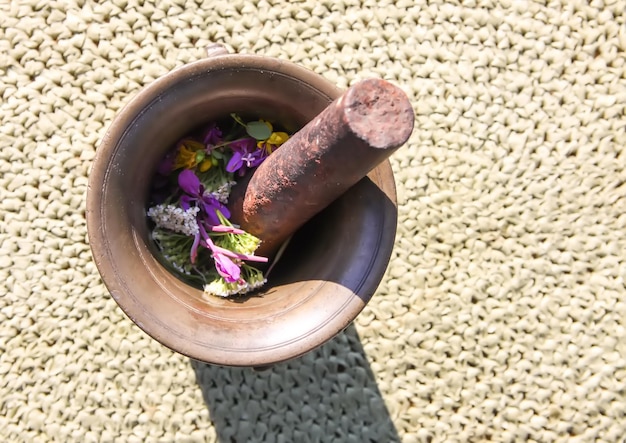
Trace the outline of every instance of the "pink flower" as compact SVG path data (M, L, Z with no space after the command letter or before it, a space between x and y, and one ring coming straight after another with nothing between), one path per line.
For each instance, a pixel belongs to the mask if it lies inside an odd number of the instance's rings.
M224 279L228 283L233 283L239 281L241 273L240 267L232 260L224 255L220 253L213 252L213 257L215 262L215 266L217 271Z

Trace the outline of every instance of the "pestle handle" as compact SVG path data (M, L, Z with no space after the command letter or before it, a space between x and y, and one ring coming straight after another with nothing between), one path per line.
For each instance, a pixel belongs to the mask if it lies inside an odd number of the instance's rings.
M232 221L262 240L257 255L271 256L285 240L306 222L344 193L407 141L412 132L414 123L414 112L406 94L399 88L384 80L368 79L355 84L272 154L245 180L241 181L232 189L229 206Z

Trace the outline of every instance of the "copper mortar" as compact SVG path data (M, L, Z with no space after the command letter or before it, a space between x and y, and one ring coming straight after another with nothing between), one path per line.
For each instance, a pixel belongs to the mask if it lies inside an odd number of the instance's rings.
M248 116L266 118L278 122L290 132L295 132L314 118L343 92L319 75L287 61L252 55L228 55L218 47L210 50L209 57L174 70L143 89L116 117L99 146L89 177L86 214L90 245L96 265L106 286L117 303L132 321L153 338L176 352L206 363L234 366L266 366L302 355L328 341L350 324L366 305L378 287L390 259L397 227L397 201L392 169L386 160L296 232L262 290L248 297L235 299L203 298L201 290L187 284L168 272L155 257L146 214L150 183L159 161L173 144L192 129L233 112Z

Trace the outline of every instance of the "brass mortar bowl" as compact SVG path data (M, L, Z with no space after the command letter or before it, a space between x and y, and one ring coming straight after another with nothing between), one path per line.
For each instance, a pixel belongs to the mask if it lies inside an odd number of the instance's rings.
M133 322L158 342L184 355L207 363L234 366L266 366L302 355L328 341L350 324L370 300L384 275L392 251L397 225L397 209L394 179L389 162L384 162L295 233L284 254L271 273L265 286L253 295L236 299L203 298L201 291L172 275L156 258L146 213L152 177L166 151L194 128L234 112L278 122L292 133L308 123L340 95L341 91L321 76L290 62L261 56L219 54L175 69L143 89L116 117L99 146L90 174L87 196L87 225L93 257L104 283L117 303Z

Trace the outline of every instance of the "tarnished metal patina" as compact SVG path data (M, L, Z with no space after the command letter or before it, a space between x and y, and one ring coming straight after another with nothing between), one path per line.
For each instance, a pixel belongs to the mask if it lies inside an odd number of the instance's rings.
M320 212L298 229L262 290L243 299L203 298L202 290L177 279L157 260L146 214L150 184L159 162L170 147L195 128L233 112L252 118L268 118L293 134L314 119L341 95L341 91L319 75L287 61L250 55L225 55L222 49L213 47L209 58L180 67L146 87L117 115L98 148L89 179L86 216L90 243L95 263L108 290L129 318L152 337L175 351L207 363L238 366L262 366L296 357L326 342L352 322L375 292L385 272L393 247L397 221L395 185L389 161L383 161ZM389 118L383 122L394 133L396 125ZM293 205L303 208L308 202L294 198ZM337 167L347 169L348 158L337 162Z

